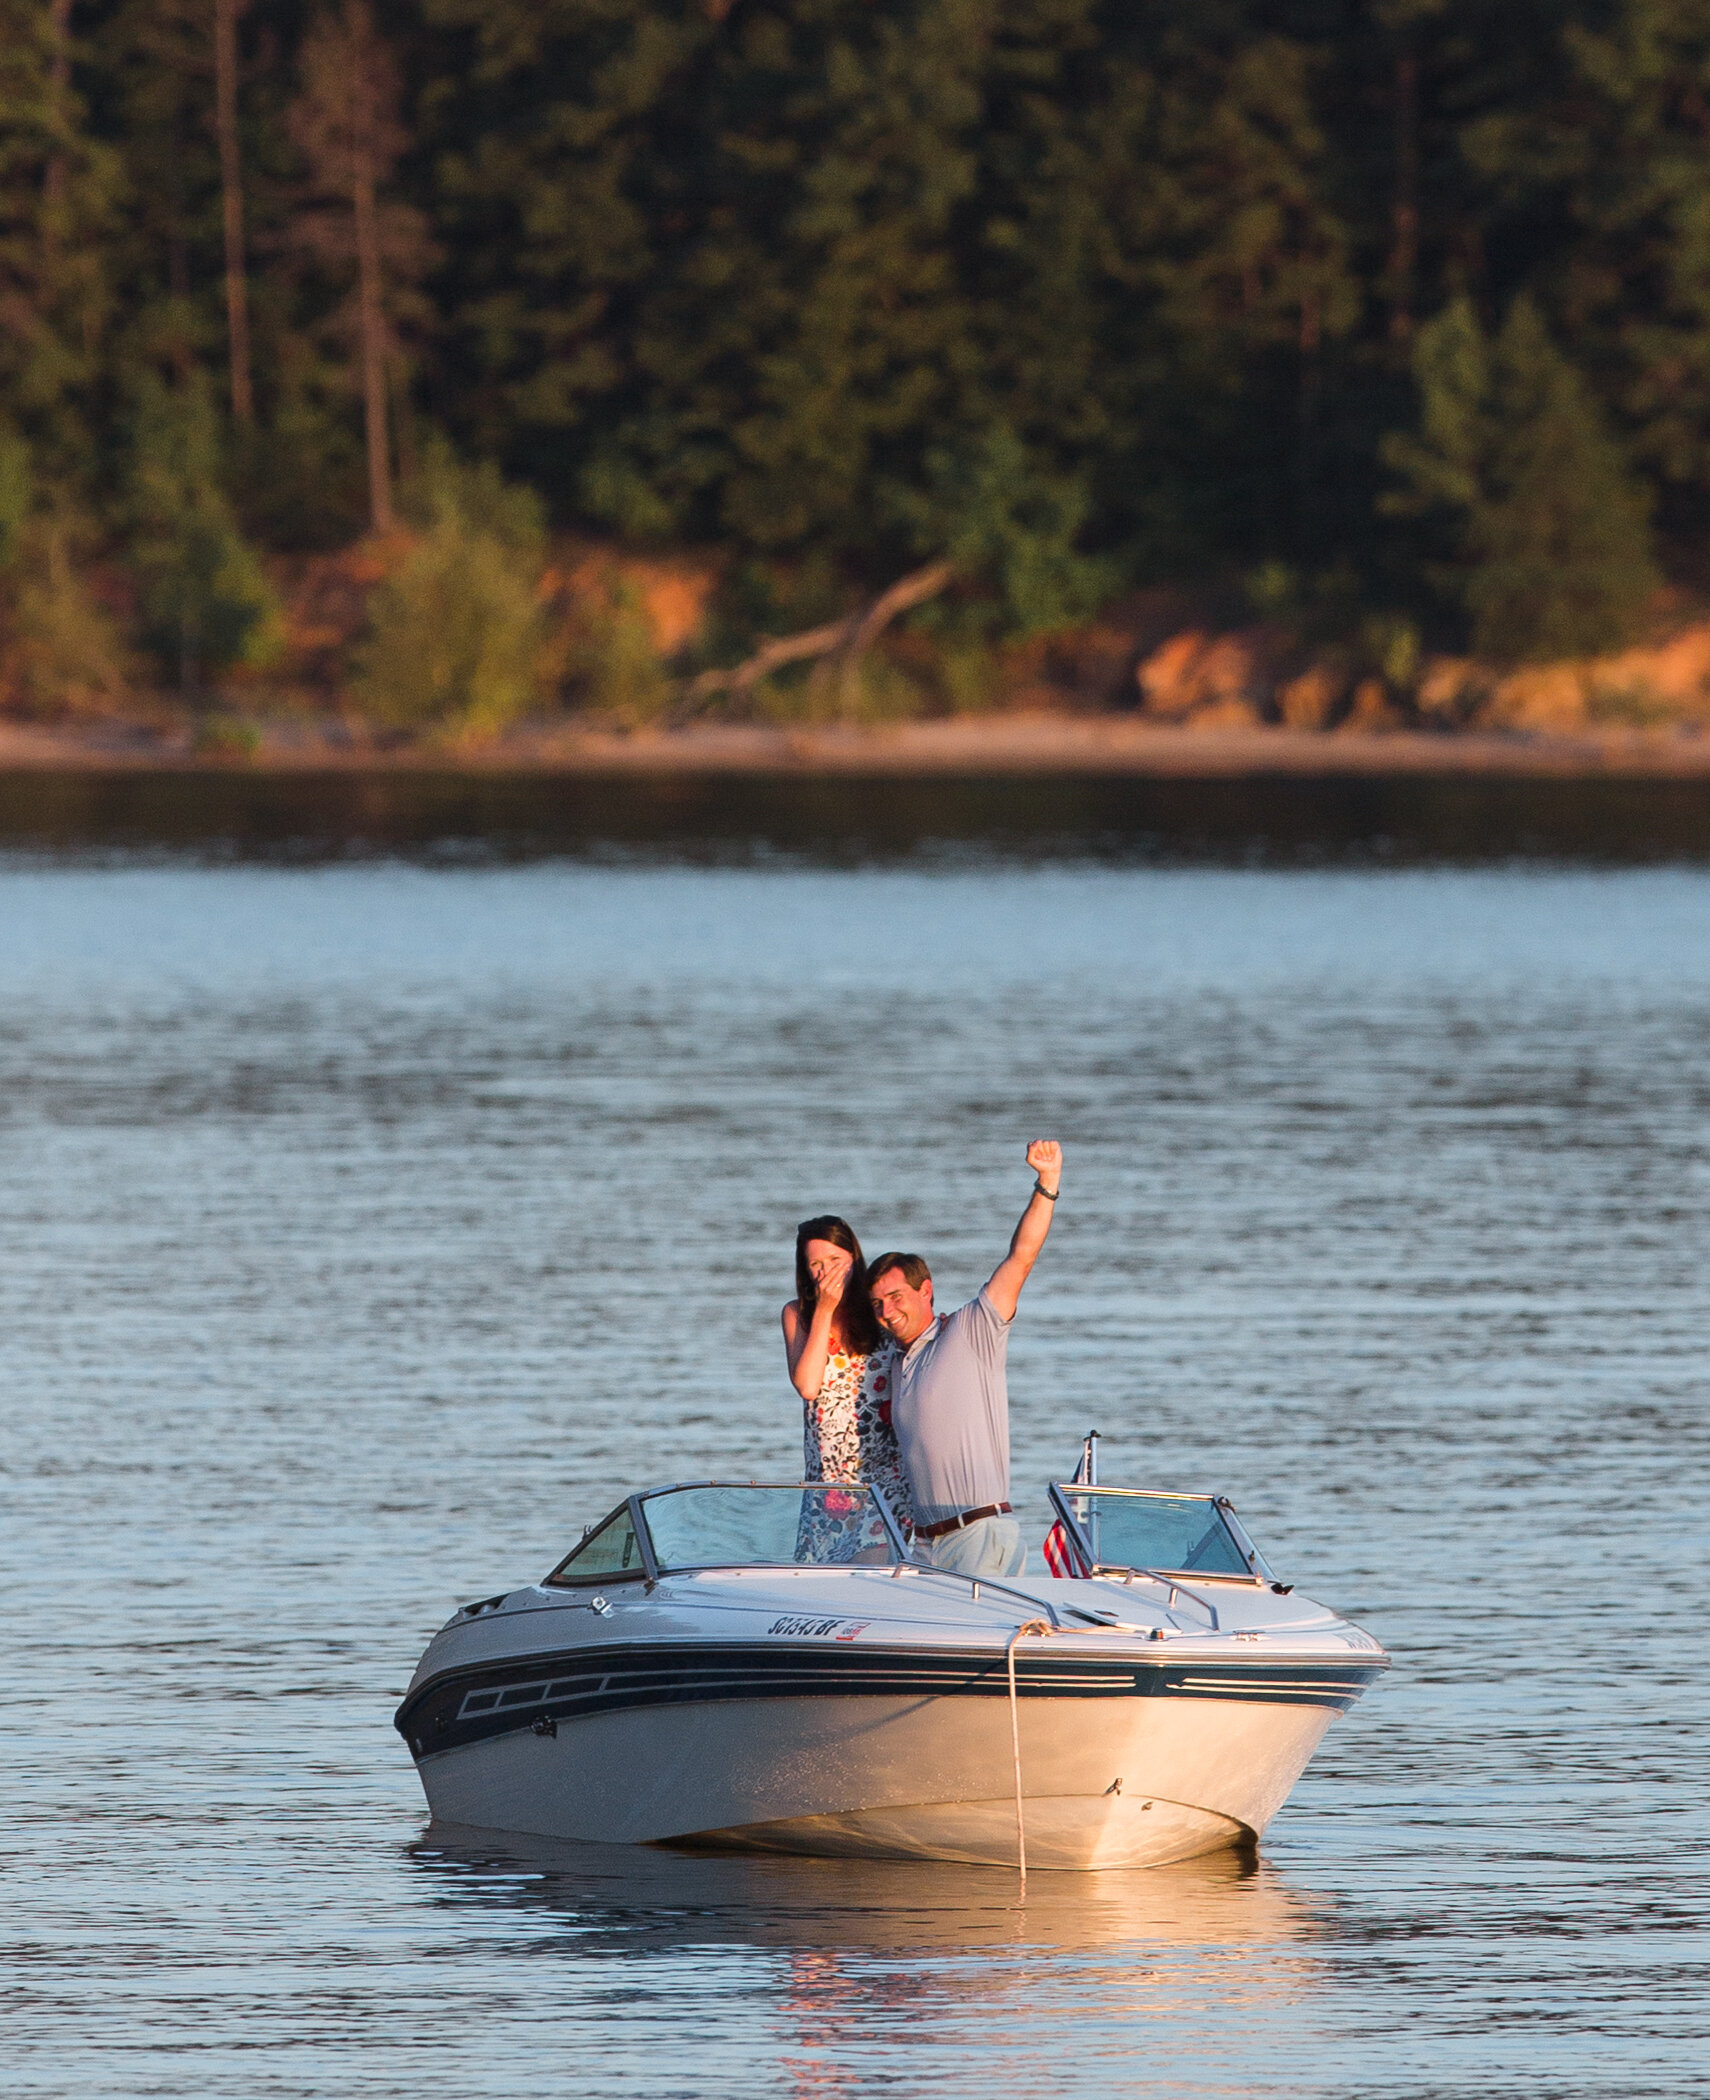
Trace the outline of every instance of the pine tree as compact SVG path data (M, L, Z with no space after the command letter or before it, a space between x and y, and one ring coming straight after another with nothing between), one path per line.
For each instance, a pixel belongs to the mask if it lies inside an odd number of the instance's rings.
M1531 46L1547 63L1495 69L1487 108L1461 131L1462 162L1476 183L1463 206L1487 253L1506 257L1505 288L1529 285L1542 292L1630 436L1630 451L1662 485L1699 498L1710 484L1710 69L1710 0L1606 0L1606 4L1552 6ZM1503 32L1512 48L1525 33L1505 22Z
M215 125L220 162L230 394L234 418L241 426L251 423L254 413L247 268L246 264L241 140L238 111L238 18L245 0L213 0L213 38L215 85Z
M130 447L128 504L132 561L139 580L144 621L151 647L175 674L185 699L199 699L207 675L235 664L265 665L278 646L279 611L276 596L238 526L225 491L220 422L201 373L173 387L148 373L136 383Z
M218 224L218 173L211 122L215 97L212 0L127 0L106 27L104 55L117 78L111 118L125 172L126 237L114 259L117 298L125 320L113 352L117 367L166 365L183 380L195 365L219 355L218 319L209 294Z
M1491 444L1485 467L1485 501L1469 521L1469 550L1475 564L1465 587L1475 647L1492 656L1567 657L1612 647L1630 638L1658 581L1650 547L1649 505L1582 376L1556 347L1534 303L1523 295L1513 303L1491 359Z
M37 461L67 487L88 480L97 461L89 415L90 396L101 375L101 351L111 308L108 242L115 216L116 171L112 155L89 133L83 103L71 76L70 10L43 6L39 0L0 0L0 415L29 437Z
M1555 344L1533 300L1516 298L1494 343L1487 342L1467 299L1456 300L1419 333L1415 359L1421 397L1419 433L1391 441L1386 456L1408 486L1390 508L1437 518L1454 559L1434 572L1465 614L1473 649L1496 660L1547 660L1601 651L1629 639L1656 585L1646 498L1583 377Z
M371 523L375 531L390 531L393 519L389 398L401 360L403 324L423 317L425 308L414 290L433 255L422 214L387 191L409 138L401 120L402 81L396 57L377 29L367 0L341 0L314 20L300 50L301 93L291 109L290 128L309 172L310 193L292 228L296 246L350 286L333 319L333 329L354 346L366 437Z

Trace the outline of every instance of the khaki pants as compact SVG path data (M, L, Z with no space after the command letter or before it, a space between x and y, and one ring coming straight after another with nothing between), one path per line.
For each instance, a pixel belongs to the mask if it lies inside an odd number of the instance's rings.
M961 1529L951 1531L929 1540L915 1540L914 1558L922 1564L972 1577L996 1580L1024 1573L1027 1558L1019 1522L1012 1515L983 1518Z

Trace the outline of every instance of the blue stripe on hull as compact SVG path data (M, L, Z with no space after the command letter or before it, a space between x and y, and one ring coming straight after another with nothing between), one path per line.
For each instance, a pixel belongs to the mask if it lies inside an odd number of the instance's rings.
M659 1643L576 1649L446 1672L405 1699L394 1723L417 1758L536 1726L632 1708L788 1697L1008 1696L1004 1655L956 1650L853 1648L819 1645ZM1350 1709L1384 1665L1367 1662L1313 1664L1183 1661L1062 1654L1017 1653L1016 1687L1020 1698L1187 1698Z

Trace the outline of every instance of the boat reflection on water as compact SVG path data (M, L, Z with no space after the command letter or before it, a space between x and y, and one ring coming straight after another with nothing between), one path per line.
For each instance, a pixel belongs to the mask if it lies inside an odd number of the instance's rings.
M603 2029L634 2007L669 2007L678 2030L693 2029L711 2072L737 2006L763 2005L770 2061L764 2087L794 2100L843 2100L881 2088L914 2090L973 2065L984 2093L1162 2091L1151 2072L1191 2063L1195 2082L1166 2090L1249 2092L1263 2062L1295 2061L1321 2020L1333 1911L1317 1897L1305 1898L1251 1850L1228 1849L1171 1866L1031 1875L1023 1909L1015 1873L960 1864L683 1851L541 1839L434 1822L410 1851L436 1902L496 1934L511 1992L519 1987L518 1963L549 1962L561 2018L582 2005L590 2020L572 2022L584 2090L598 2085L581 2052L600 2051ZM1072 2052L1075 2078L1063 2086L1063 2051ZM706 2091L736 2090L710 2076ZM1146 2036L1137 2061L1136 2020Z
M712 1946L811 1950L816 1954L960 1954L985 1946L1078 1952L1304 1949L1330 1927L1331 1906L1292 1888L1252 1850L1228 1849L1173 1866L1031 1876L1022 1906L1017 1877L1005 1870L949 1864L713 1852L562 1841L434 1821L409 1851L447 1904L506 1907L564 1921L580 1954ZM1266 1971L1277 1984L1286 1970L1273 1962Z

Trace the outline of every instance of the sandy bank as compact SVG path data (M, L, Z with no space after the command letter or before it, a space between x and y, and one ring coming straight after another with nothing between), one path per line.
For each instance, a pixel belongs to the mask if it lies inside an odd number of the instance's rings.
M1278 727L1194 728L1122 718L1019 713L858 729L714 726L630 735L569 727L523 732L475 749L427 745L387 749L346 737L335 729L270 732L250 757L197 754L185 737L160 737L118 725L52 729L0 723L0 768L6 771L415 772L581 774L937 774L962 776L1048 774L1220 777L1279 775L1473 774L1522 778L1593 776L1710 777L1710 734L1617 728L1569 733L1514 731L1323 733Z

